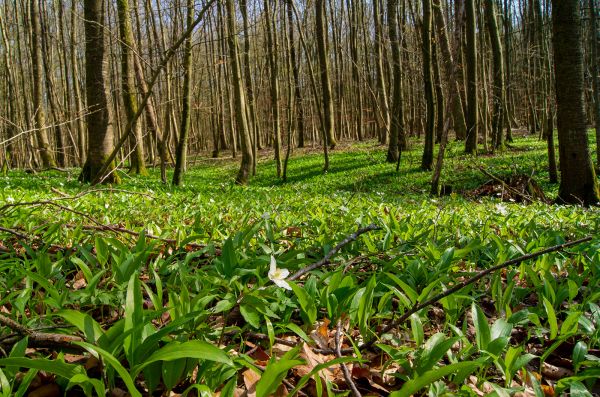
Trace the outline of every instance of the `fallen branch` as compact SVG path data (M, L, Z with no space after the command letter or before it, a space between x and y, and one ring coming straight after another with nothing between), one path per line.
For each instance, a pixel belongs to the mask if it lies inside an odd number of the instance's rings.
M48 348L66 348L81 351L84 349L72 342L80 342L84 340L80 337L54 333L45 333L32 330L18 323L10 318L0 314L0 324L5 326L14 331L17 335L4 339L0 341L0 345L10 346L17 342L26 336L29 340L29 346L33 347Z
M331 260L335 254L340 251L343 247L352 242L358 239L359 236L365 233L372 231L381 229L381 227L374 224L369 225L359 229L341 241L324 256L321 260L303 268L298 271L288 278L290 281L294 281L302 276L307 273L318 268L331 264Z
M30 237L13 229L5 228L0 226L0 232L3 232L11 234L23 240L29 240L30 238Z
M51 188L52 191L62 196L45 200L40 200L25 202L15 202L6 204L0 207L0 213L9 208L24 206L32 206L51 205L55 205L57 201L63 201L76 200L80 198L93 193L116 192L134 195L135 194L145 196L153 199L157 198L146 193L131 191L121 189L107 188L94 188L86 190L71 196L55 188Z
M500 183L502 187L510 192L517 197L521 196L526 201L533 203L536 199L525 191L521 192L508 184L505 181L491 173L482 167L478 167L481 172L485 175Z
M509 260L502 263L479 272L474 276L458 284L422 303L415 305L396 320L387 325L379 334L385 334L398 325L403 323L413 314L437 302L442 299L459 291L467 286L472 284L486 276L494 272L525 261L531 259L553 252L560 251L566 248L581 244L592 240L592 236L590 236L577 240L554 246ZM359 346L360 350L368 349L377 341L374 339Z
M362 397L362 396L352 378L352 376L347 366L342 362L340 365L347 385L351 390L354 397ZM344 357L342 353L341 346L342 319L340 318L337 323L337 327L335 337L335 343L336 357L340 358Z

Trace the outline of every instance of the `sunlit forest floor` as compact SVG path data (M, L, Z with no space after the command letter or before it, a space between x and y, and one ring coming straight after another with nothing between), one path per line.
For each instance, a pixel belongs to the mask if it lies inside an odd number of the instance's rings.
M146 178L123 175L121 186L82 186L77 180L78 170L40 172L34 175L14 170L0 180L0 315L15 321L26 329L0 319L0 384L3 395L47 386L77 395L119 390L135 395L218 392L222 395L284 395L297 388L304 395L317 395L321 386L332 394L356 388L371 395L452 394L521 393L528 396L563 392L597 392L600 375L600 260L600 210L550 204L559 186L548 183L546 143L534 137L518 137L503 153L465 156L460 141L448 146L442 179L448 195L429 197L431 173L420 170L421 146L416 144L402 156L400 172L385 161L385 148L373 141L340 146L330 153L330 171L322 174L323 158L318 148L296 150L290 159L287 183L277 179L271 153L265 150L249 187L234 185L238 159L192 157L182 189L161 184L158 167ZM515 175L531 176L544 191L548 202L519 203L512 195L502 201L493 189L480 186ZM588 236L591 240L522 262L520 256ZM517 262L470 283L479 272L511 259ZM50 343L42 334L68 335L62 344ZM318 267L291 280L289 276L316 262ZM439 293L465 282L457 293L440 298ZM435 300L418 311L418 303ZM359 229L373 223L378 230ZM416 312L397 324L399 316Z

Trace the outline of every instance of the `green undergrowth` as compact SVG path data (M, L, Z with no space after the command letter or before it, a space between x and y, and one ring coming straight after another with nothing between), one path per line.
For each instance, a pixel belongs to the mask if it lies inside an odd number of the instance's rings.
M450 144L442 183L452 186L453 194L437 198L428 197L430 173L419 170L420 149L404 152L400 173L384 161L386 150L370 141L331 152L331 170L323 175L321 154L310 151L292 156L286 184L276 179L274 161L263 159L249 187L234 185L237 160L199 158L186 174L184 188L161 185L156 169L148 177L132 178L123 173L121 186L91 188L77 183L77 170L29 175L15 170L0 180L0 225L16 233L0 232L0 313L31 330L82 337L72 350L38 345L9 327L0 328L0 395L25 394L39 371L57 375L44 381L77 396L121 389L135 395L177 393L233 395L248 386L248 370L256 374L255 387L258 396L290 393L294 387L310 395L321 389L332 395L350 387L339 369L340 362L352 366L353 381L365 392L406 396L420 392L436 395L495 393L501 397L519 392L539 396L547 392L591 393L600 374L600 291L600 210L555 205L503 203L494 198L468 199L463 194L489 180L478 167L500 177L516 174L533 175L551 198L558 188L547 183L545 143L525 137L497 156L464 157L459 143ZM416 313L405 323L384 333L380 332L405 311L485 269L521 255L590 235L592 240L560 252L554 252L495 273ZM319 260L355 230L371 223L382 229L364 233L333 256L331 265L316 269L282 289L270 264L293 273ZM334 354L305 348L335 348L335 329L339 319L344 349L355 349L337 360ZM550 378L548 365L564 369L563 377ZM359 350L360 344L374 340L374 348ZM281 338L298 345L282 350ZM102 364L90 365L89 356L95 356Z

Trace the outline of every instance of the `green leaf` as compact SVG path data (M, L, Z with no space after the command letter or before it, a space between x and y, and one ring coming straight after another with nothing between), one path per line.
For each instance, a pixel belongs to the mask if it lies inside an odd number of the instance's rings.
M419 297L417 292L411 287L395 275L391 273L386 273L387 278L388 277L398 285L410 300L412 304L416 303Z
M143 362L133 368L132 373L135 377L145 367L153 362L162 361L170 361L182 358L193 358L218 362L228 365L234 365L227 354L220 349L206 342L197 340L182 342L184 343L174 342L170 343L155 352Z
M56 315L63 318L63 319L83 332L87 341L91 343L96 343L100 337L104 334L104 332L98 323L89 315L80 311L66 309L58 312Z
M592 395L588 389L587 389L583 383L576 381L571 383L570 388L570 396L573 397L592 397Z
M124 332L132 331L124 340L124 346L125 354L129 363L133 368L138 362L138 358L136 354L137 348L142 342L142 334L143 328L139 326L143 323L143 308L141 286L137 273L134 272L131 276L128 283L125 306L125 311L124 316L125 320L124 327Z
M443 333L436 333L427 340L419 356L419 358L416 364L416 371L418 374L422 374L432 369L441 359L458 339L457 337L449 338L447 339Z
M309 295L303 287L301 287L295 283L288 282L297 298L299 303L301 307L301 314L305 322L305 324L310 326L314 324L316 320L317 316L317 307L316 309L314 298Z
M561 325L560 332L561 337L566 337L577 333L579 323L579 319L583 314L580 312L570 312L566 319L565 319Z
M186 358L183 358L170 361L162 361L162 378L167 389L172 390L180 381L184 373L186 366L187 360Z
M267 397L274 393L281 384L282 381L285 377L290 369L304 363L304 361L296 359L287 359L282 357L279 361L271 361L267 366L256 386L256 397Z
M373 297L374 291L376 284L376 277L372 276L369 280L365 288L365 291L362 296L359 303L358 310L358 325L362 335L365 337L371 332L368 326L373 304Z
M135 377L135 375L132 377L116 358L111 354L107 351L101 348L85 342L75 342L75 344L80 345L95 356L102 359L105 363L110 365L117 373L124 383L132 397L142 397L142 395L137 389L133 380Z
M585 342L581 341L578 341L575 346L573 350L572 358L573 362L573 365L575 369L575 372L577 372L579 368L581 363L584 361L588 351L588 348Z
M70 364L57 360L50 360L41 358L37 359L23 358L24 357L15 358L11 357L9 358L0 359L0 366L7 366L25 368L39 370L51 373L64 378L69 379L78 374L85 374L85 369L79 365Z
M543 304L547 314L550 331L550 340L554 340L558 334L558 326L556 314L553 306L549 300L545 296L543 299Z
M444 377L460 371L473 371L481 364L471 361L456 363L428 371L417 377L406 382L399 391L394 392L390 394L390 397L409 397L423 388Z
M476 341L477 345L480 350L486 350L491 338L491 333L489 325L486 317L481 308L473 301L471 313L476 333Z
M243 302L240 305L240 312L245 320L253 327L257 329L261 327L261 315L252 304L247 303Z
M412 332L415 342L416 346L421 346L424 340L424 331L422 323L420 317L418 313L414 313L410 316L411 328Z
M0 386L1 396L4 397L10 397L11 395L12 389L10 384L6 376L2 370L0 368Z

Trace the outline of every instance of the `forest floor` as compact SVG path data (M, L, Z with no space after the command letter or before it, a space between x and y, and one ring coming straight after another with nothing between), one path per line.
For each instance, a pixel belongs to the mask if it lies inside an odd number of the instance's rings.
M77 170L39 172L36 176L15 170L0 179L0 396L25 395L39 396L70 395L203 395L240 396L361 394L407 396L426 392L432 396L454 395L549 396L565 392L584 397L600 391L600 209L549 204L557 192L557 185L548 183L546 144L532 137L519 137L507 150L496 155L464 156L460 142L449 145L441 182L453 189L441 198L428 196L431 173L420 170L421 146L404 152L400 172L385 162L385 148L372 142L341 146L331 153L329 173L322 174L323 156L314 148L297 151L290 160L286 184L276 178L274 161L263 157L249 187L234 185L239 160L197 157L185 176L185 187L175 188L160 183L157 168L147 178L123 176L123 185L92 187L77 183ZM515 175L534 179L549 200L529 202L529 193L518 195L499 181ZM501 200L504 188L512 193Z

